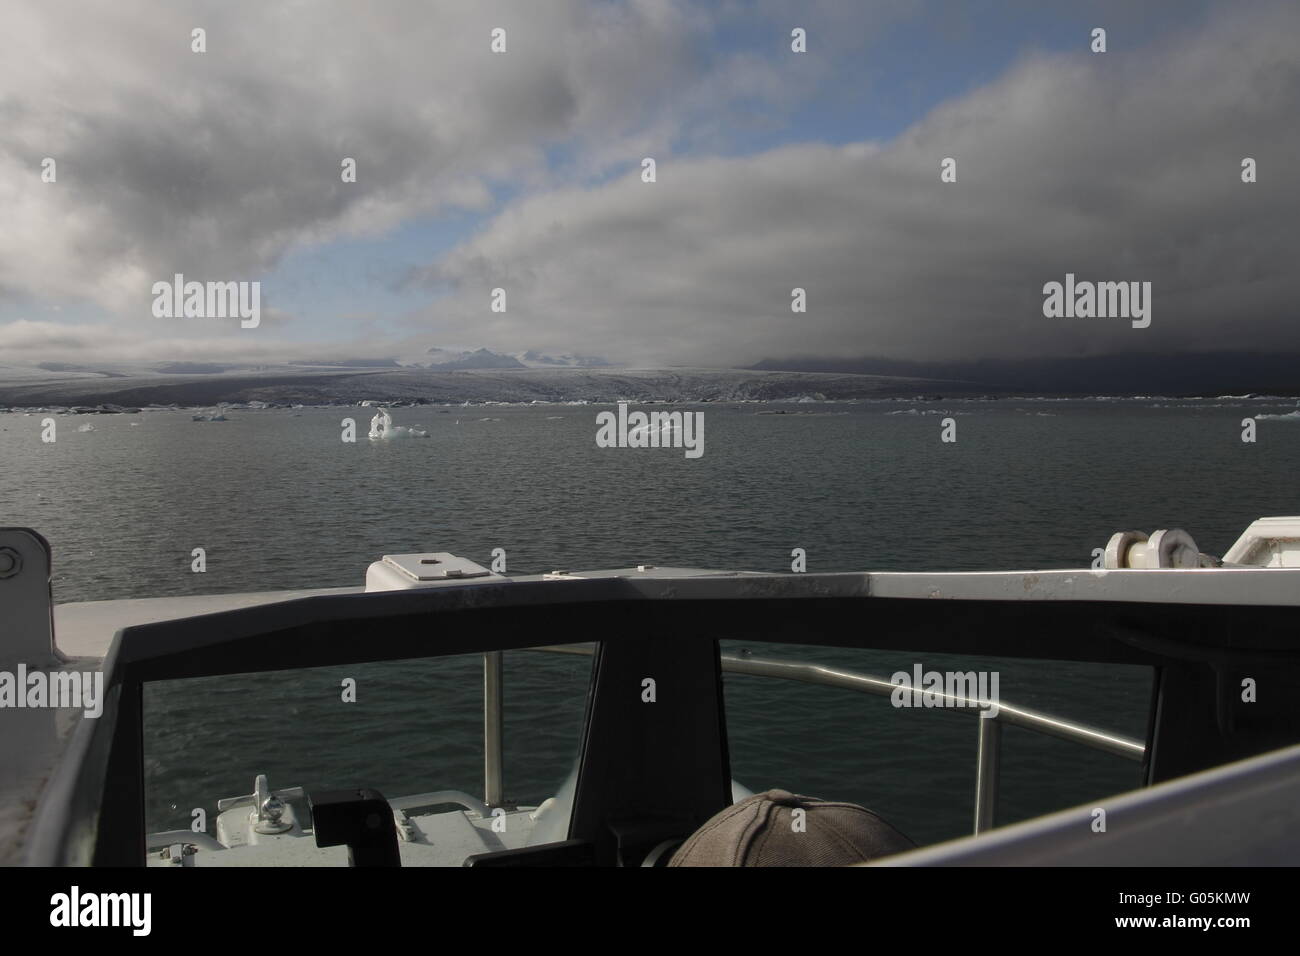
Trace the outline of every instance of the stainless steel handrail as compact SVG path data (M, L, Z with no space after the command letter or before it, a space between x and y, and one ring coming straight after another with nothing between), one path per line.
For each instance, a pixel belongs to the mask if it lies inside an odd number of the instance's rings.
M821 685L842 687L879 696L890 696L898 689L898 685L879 677L817 664L783 661L772 659L722 655L722 669L727 671L794 680ZM991 719L1074 742L1140 762L1145 754L1145 744L1137 740L1034 710L1013 705L1002 701ZM979 717L985 707L980 700L935 691L945 702L938 708Z
M999 780L1002 724L1008 724L1139 762L1147 751L1143 741L999 700L993 717L983 717L988 702L935 690L944 703L937 710L965 713L980 719L977 751L974 832L979 833L992 828ZM878 676L817 664L747 656L721 655L722 671L839 687L876 696L890 697L899 686ZM485 769L486 789L490 806L498 802L502 791L502 744L500 651L485 656ZM525 648L526 650L591 656L595 652L593 644L568 644ZM498 657L494 667L487 658ZM487 676L495 670L495 680Z

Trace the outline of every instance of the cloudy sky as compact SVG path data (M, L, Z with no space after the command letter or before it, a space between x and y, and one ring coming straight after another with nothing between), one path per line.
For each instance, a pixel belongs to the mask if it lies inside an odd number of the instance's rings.
M1297 348L1300 123L1300 4L1289 2L956 3L745 0L385 0L381 2L49 2L0 4L0 363L193 360L270 361L363 355L416 358L431 345L598 355L628 365L745 365L765 358L878 356L919 361ZM151 285L178 272L190 279L260 281L264 318L255 330L228 319L153 317ZM1152 322L1044 318L1042 285L1070 272L1082 279L1152 282ZM807 289L807 314L789 310L794 286ZM956 158L957 182L940 182L940 161ZM1241 182L1242 158L1257 160L1258 182ZM488 309L495 286L507 289L507 312ZM341 182L342 158L357 160L357 183ZM642 158L657 160L657 183L641 182ZM790 51L793 28L807 30L807 53ZM1092 28L1107 30L1105 54L1090 51ZM491 30L506 30L506 53L491 52ZM193 28L206 30L206 53L191 52ZM44 158L56 159L57 182L41 181Z

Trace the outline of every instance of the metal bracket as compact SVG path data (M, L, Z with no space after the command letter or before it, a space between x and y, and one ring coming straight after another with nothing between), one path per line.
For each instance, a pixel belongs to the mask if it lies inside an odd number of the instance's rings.
M47 540L31 528L0 528L0 607L4 608L5 639L0 643L0 669L9 669L20 662L41 669L65 662L66 658L56 647L54 635L51 586L51 549Z
M315 838L318 848L347 844L349 867L401 866L396 826L392 809L380 792L371 788L322 792L309 796Z

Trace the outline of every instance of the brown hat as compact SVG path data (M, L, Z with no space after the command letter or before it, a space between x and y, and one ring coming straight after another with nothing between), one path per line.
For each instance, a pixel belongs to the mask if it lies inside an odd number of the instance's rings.
M668 866L838 866L865 862L915 848L915 843L874 813L856 804L824 801L772 789L750 797L722 810L698 829L675 853Z

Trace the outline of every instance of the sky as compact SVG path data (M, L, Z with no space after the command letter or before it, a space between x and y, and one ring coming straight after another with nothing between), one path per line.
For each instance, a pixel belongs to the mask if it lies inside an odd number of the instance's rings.
M391 0L363 2L4 2L0 4L0 365L48 362L278 361L390 356L419 362L430 347L598 355L618 364L736 366L785 357L866 357L934 361L1297 349L1300 110L1300 5L1293 2L852 2L753 0ZM1046 318L1043 286L1070 273L1085 281L1151 282L1151 325L1140 329L1121 318ZM224 317L155 317L152 286L179 273L189 280L260 282L262 317L256 329ZM341 181L343 158L356 160L357 182ZM956 159L956 182L940 180L943 159ZM792 312L792 289L805 289L807 311ZM1255 159L1257 182L1242 182L1244 157ZM790 49L793 29L806 31L806 53ZM643 158L655 158L656 182L642 181ZM505 29L506 52L491 50L493 28ZM490 309L496 287L506 289L505 312ZM1106 29L1106 52L1092 51L1096 27ZM205 30L205 52L192 50L193 28ZM55 159L56 181L42 180L44 159Z

